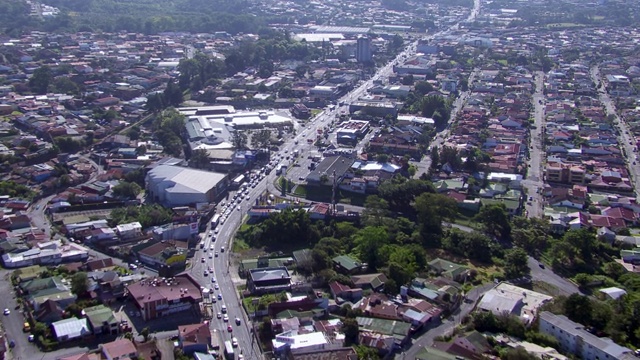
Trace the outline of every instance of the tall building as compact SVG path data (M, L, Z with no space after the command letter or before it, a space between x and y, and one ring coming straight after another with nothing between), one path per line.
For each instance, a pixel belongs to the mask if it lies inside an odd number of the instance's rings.
M356 60L361 63L372 62L371 40L368 36L359 36L357 39L356 56Z

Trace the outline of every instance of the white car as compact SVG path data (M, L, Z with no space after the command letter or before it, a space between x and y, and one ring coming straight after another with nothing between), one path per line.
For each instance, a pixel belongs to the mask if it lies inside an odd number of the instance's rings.
M3 312L4 315L8 315L10 314L10 310L7 308L5 308Z
M216 283L214 286L215 291L216 290L219 290L219 285Z
M212 283L216 283L216 281L215 277L212 277L211 280Z
M227 314L224 314L223 319L224 322L228 322L229 320L229 318Z

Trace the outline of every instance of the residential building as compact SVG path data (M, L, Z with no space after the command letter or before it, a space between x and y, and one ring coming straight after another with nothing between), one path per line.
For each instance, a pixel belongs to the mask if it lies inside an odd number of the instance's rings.
M585 169L578 165L572 165L559 163L549 162L546 167L545 172L546 180L552 183L575 184L585 184Z
M207 353L212 342L212 338L211 331L208 324L202 323L198 324L183 325L178 327L178 339L180 347L185 354L193 354L194 352Z
M94 335L99 335L103 334L108 335L119 334L119 322L111 309L103 305L96 305L98 306L89 307L82 310L83 314L87 319Z
M609 338L603 337L599 337L589 332L583 325L573 322L563 315L556 315L544 310L539 317L539 331L552 337L558 340L561 349L584 360L620 359L626 356L634 359L633 350L615 343Z
M291 285L291 277L286 267L275 267L273 268L259 268L250 270L247 280L247 287L253 294L274 293L290 290Z
M332 259L333 264L336 271L343 274L349 275L357 273L362 269L362 264L357 260L347 255L339 255Z
M130 285L127 288L129 295L145 321L170 315L176 313L189 310L198 309L198 305L202 300L202 296L199 283L188 274L181 274L171 278L160 278L146 279Z
M138 359L138 351L134 343L128 339L124 338L122 339L118 339L114 341L100 345L102 354L106 360L119 360Z
M84 318L80 319L73 317L71 318L65 319L52 323L51 326L53 334L58 342L64 342L82 338L91 335L91 333L87 319Z
M429 268L439 274L439 275L452 280L455 281L464 283L470 276L470 270L465 266L457 264L441 258L438 258L433 260L428 263Z

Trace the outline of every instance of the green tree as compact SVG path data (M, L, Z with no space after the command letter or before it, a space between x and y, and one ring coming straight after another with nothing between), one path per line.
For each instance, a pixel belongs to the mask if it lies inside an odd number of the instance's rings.
M147 342L149 339L150 334L150 330L149 327L145 327L140 331L140 335L143 336L144 340L144 342Z
M505 277L508 279L514 279L530 275L530 269L528 265L528 255L523 249L519 248L513 248L515 249L508 250L505 255Z
M341 331L345 337L345 346L349 346L354 345L358 343L359 330L359 326L355 318L346 318L342 320Z
M53 75L50 68L47 66L42 66L35 70L29 80L29 87L31 91L37 94L46 94L50 84L53 80Z
M122 181L120 183L112 188L113 192L115 196L122 197L130 199L134 199L141 193L142 189L137 183L133 183Z
M447 219L453 218L457 213L457 203L453 199L441 194L425 193L416 198L414 207L418 215L418 222L420 225L420 231L425 244L429 243L433 244L434 238L438 238L442 233L442 222Z
M367 226L361 230L355 235L354 242L357 252L359 255L360 260L367 263L369 268L373 271L384 264L379 261L380 260L378 250L384 245L389 243L389 237L385 227L379 227Z
M232 143L235 148L239 150L242 150L247 148L247 144L248 140L246 133L242 130L237 129L233 132L232 137Z
M209 167L210 163L209 155L207 150L203 149L197 149L192 152L190 160L190 164L194 167L198 169L205 169Z
M84 272L76 272L71 278L71 292L79 296L86 294L88 290L89 283L87 274Z
M500 237L501 239L506 240L510 238L511 226L504 204L492 204L487 206L483 206L475 217L476 220L483 224L489 233Z
M564 304L564 312L567 317L573 321L582 324L590 324L592 319L592 312L593 308L591 300L587 297L579 294L571 294L566 300Z
M377 349L363 345L358 345L354 347L354 348L358 357L357 358L357 359L364 360L380 360L380 356L377 350Z
M364 209L362 213L365 223L375 226L383 226L383 220L388 216L389 212L389 206L387 201L383 199L376 195L371 195L366 198L364 205Z

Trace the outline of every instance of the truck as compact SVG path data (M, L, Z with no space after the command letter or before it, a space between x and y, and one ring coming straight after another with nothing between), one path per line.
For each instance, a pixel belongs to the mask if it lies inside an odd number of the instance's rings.
M299 153L299 149L295 149L293 152L293 156L296 157L298 157Z
M277 166L275 170L276 170L276 175L278 175L282 174L283 170L283 166L284 165L281 164L277 165Z
M233 360L235 357L234 350L231 341L226 340L224 344L225 344L224 355L225 355L225 359L229 360Z

